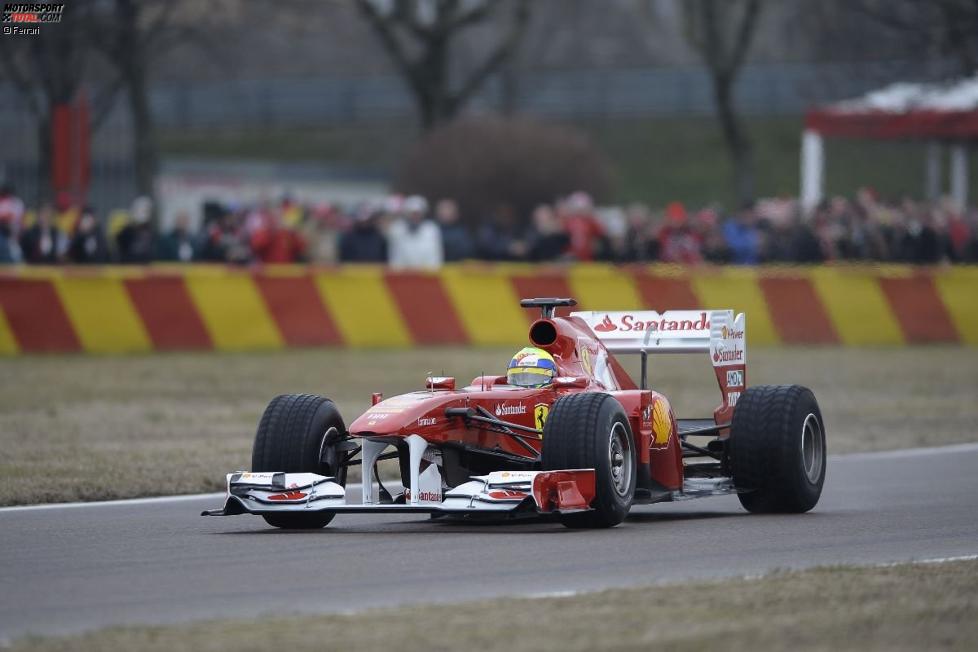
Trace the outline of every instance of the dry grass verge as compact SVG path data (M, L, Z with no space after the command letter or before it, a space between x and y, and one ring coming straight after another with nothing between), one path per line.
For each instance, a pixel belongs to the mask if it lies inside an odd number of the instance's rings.
M910 564L881 568L829 568L770 575L765 578L605 591L566 598L502 599L444 606L418 606L370 611L358 614L256 619L251 621L218 621L181 626L113 628L69 638L25 639L14 645L12 650L128 652L132 650L168 652L172 650L259 652L276 649L301 650L478 650L482 652L525 650L570 652L600 650L829 650L973 650L978 634L978 560L938 564Z
M390 395L420 387L427 371L454 373L462 384L478 374L502 371L513 351L506 349L430 348L400 351L298 350L269 353L225 354L160 354L140 356L28 356L0 360L0 505L79 500L91 500L220 490L224 472L248 467L254 427L267 402L278 393L313 392L333 397L349 421L368 406L372 390ZM750 351L750 383L804 383L814 390L825 414L831 453L945 444L973 440L978 420L978 391L975 384L978 349L949 347L888 349L796 348ZM652 360L652 384L670 397L680 416L710 415L718 397L707 360L683 356Z

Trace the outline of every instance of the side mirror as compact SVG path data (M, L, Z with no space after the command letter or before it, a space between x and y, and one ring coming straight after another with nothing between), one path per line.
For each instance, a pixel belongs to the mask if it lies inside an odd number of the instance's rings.
M456 385L454 377L438 377L430 376L426 378L426 389L433 390L454 390Z
M588 384L588 379L584 376L559 376L554 379L554 386L557 388L586 388Z

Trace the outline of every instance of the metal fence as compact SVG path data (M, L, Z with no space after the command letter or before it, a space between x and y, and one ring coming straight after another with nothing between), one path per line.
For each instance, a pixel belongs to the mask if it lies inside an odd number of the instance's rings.
M135 183L133 167L131 163L132 142L129 115L117 105L93 137L91 145L91 182L88 200L99 209L109 209L128 205L135 195ZM0 179L14 184L19 195L32 206L42 199L38 185L39 174L37 121L12 92L0 92Z
M309 77L294 79L231 79L203 84L168 84L155 87L152 102L160 126L187 129L317 125L413 117L415 109L407 88L397 76L379 76L367 78ZM515 97L510 100L519 111L539 115L572 118L688 115L710 115L713 111L712 83L706 70L701 67L556 70L527 73L515 79ZM846 65L779 64L746 66L740 75L736 89L737 103L743 113L751 115L797 114L813 104L856 95L905 75L921 74L916 65L893 61L855 67ZM492 110L504 102L502 83L494 78L472 102L473 110Z

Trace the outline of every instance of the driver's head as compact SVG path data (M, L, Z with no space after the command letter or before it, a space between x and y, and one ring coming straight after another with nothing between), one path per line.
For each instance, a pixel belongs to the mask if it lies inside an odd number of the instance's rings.
M533 347L526 347L516 353L510 362L507 372L507 382L511 385L523 387L541 387L550 384L556 374L556 365L552 356L544 350Z

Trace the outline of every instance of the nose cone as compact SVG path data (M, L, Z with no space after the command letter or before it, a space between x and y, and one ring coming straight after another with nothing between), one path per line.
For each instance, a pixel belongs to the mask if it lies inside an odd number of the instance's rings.
M352 435L408 435L447 422L444 413L445 408L453 406L459 402L458 393L451 391L420 391L397 396L381 401L371 407L350 425L349 430Z

